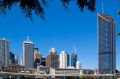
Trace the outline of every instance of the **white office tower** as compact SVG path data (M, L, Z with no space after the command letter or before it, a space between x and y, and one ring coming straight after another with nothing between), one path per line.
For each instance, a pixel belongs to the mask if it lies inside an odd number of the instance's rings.
M32 41L28 38L27 39L27 40L23 42L23 46L22 59L22 65L28 68L34 68L34 45Z
M1 39L0 40L0 66L6 66L7 68L9 61L10 56L9 47L9 41L7 39L3 38Z
M15 63L17 66L18 62L18 55L16 54L14 54L15 58Z
M76 69L81 69L82 68L81 65L80 61L77 61L76 64Z
M67 67L67 62L68 64L67 60L68 62L67 57L67 53L65 51L61 51L61 53L59 59L60 65L59 63L59 68L66 69Z

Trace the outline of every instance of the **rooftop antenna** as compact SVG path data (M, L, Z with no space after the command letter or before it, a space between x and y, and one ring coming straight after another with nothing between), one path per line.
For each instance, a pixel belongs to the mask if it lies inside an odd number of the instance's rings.
M77 50L74 44L74 52L77 53Z
M102 2L102 13L104 13L104 6Z

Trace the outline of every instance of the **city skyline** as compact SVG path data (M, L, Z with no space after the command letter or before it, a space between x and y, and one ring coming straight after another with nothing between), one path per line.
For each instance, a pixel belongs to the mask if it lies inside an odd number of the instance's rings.
M100 10L101 12L101 5L102 1L105 5L104 6L104 12L109 15L114 17L116 20L116 26L119 24L117 23L119 18L117 15L117 8L111 8L111 5L116 5L117 1L111 0L110 4L109 2L108 4L107 1L100 0L98 5L98 2L96 6L97 9L95 13L91 13L85 10L83 13L79 12L79 10L78 9L72 10L68 13L65 12L63 8L60 8L60 11L57 10L59 7L52 9L55 13L56 14L51 14L49 10L48 9L48 14L46 14L46 20L44 21L42 21L35 16L34 17L33 19L35 20L34 23L31 23L28 19L24 19L24 17L23 16L18 14L19 13L14 13L17 14L11 17L13 11L9 12L6 16L0 16L1 20L0 19L1 23L0 36L1 38L4 37L10 40L10 46L11 51L17 51L19 55L19 59L20 58L22 50L22 42L27 38L25 37L30 36L30 38L34 43L36 46L34 47L38 47L45 57L49 53L49 49L53 47L55 47L57 50L59 54L61 50L64 50L68 52L68 53L72 53L74 50L74 45L76 45L76 49L78 50L78 60L80 60L84 68L91 68L98 67L97 61L98 57L97 52L97 14ZM120 38L117 37L117 51L116 49L117 57L117 68L120 69L120 65L119 61L120 55L119 53L120 51L118 47L119 47L120 43L119 44ZM20 12L19 10L15 8L16 12ZM13 18L9 23L8 20L12 18ZM112 10L108 11L109 10L109 6ZM18 19L16 17L20 18L20 20L16 20ZM11 29L12 28L18 29L16 30ZM91 56L94 56L92 59ZM52 6L52 7L53 8L55 5ZM64 19L62 18L63 16L64 18ZM11 28L10 29L6 29L9 28ZM116 32L118 30L117 28ZM75 10L75 14L74 12ZM92 17L92 21L91 19Z

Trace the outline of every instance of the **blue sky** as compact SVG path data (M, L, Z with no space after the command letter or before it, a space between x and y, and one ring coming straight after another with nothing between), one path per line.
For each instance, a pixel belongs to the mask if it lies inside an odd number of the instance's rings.
M102 2L104 5L104 13L110 15L115 18L116 22L116 31L118 31L118 24L120 21L120 16L117 15L117 11L120 7L120 3L116 0L97 0L95 13L91 13L89 10L85 9L84 12L80 12L78 8L72 3L70 4L70 8L69 12L66 12L64 8L63 9L62 4L59 3L58 0L53 1L55 2L50 2L48 5L50 6L46 9L45 10L46 14L45 17L45 21L41 20L39 16L33 15L33 18L34 22L31 22L28 18L24 18L24 14L22 14L21 10L17 7L13 7L11 11L8 11L8 13L6 15L0 16L0 38L4 37L10 40L10 50L14 52L15 50L19 55L20 57L22 50L22 44L25 39L26 41L26 39L28 35L33 42L34 42L36 48L37 46L42 53L45 57L47 55L50 49L50 48L54 47L57 49L58 53L63 50L67 51L69 54L74 51L74 45L75 45L78 52L78 60L80 60L82 64L83 68L93 68L98 67L98 63L97 40L97 13L100 12L101 12L101 8ZM119 50L120 44L120 37L116 37L116 45L117 52L116 50L117 56L117 68L120 69L120 64L119 60L120 56L120 48Z

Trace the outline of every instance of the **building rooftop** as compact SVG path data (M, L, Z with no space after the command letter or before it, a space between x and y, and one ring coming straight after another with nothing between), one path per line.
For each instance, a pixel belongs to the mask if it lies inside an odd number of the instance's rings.
M48 51L51 52L48 54L52 54L51 53L54 54L57 52L55 48L52 48Z
M98 13L99 16L103 17L103 18L108 20L109 21L114 22L115 20L110 16L102 13Z
M23 43L27 43L34 44L29 38L30 37L27 37L27 41L26 39Z
M0 40L4 40L9 41L5 38L1 38Z

